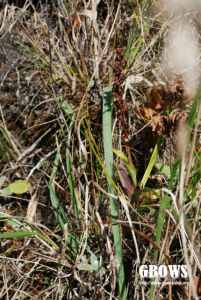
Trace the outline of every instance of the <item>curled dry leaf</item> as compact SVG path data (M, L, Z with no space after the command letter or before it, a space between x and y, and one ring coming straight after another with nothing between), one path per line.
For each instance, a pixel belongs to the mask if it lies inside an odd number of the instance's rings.
M188 117L188 114L184 111L173 111L169 116L169 121L174 124L175 123L182 122L186 122Z
M146 93L147 101L147 105L140 108L137 104L134 109L139 116L143 119L152 121L150 125L152 127L152 131L160 135L167 130L171 130L173 126L173 128L180 122L186 122L188 115L186 112L181 109L184 105L185 92L184 85L181 81L175 80L170 81L165 78L165 84L163 85L156 82L152 86L147 89ZM161 114L168 109L173 109L176 107L180 107L180 109L173 110L169 116L163 115Z
M182 103L185 97L185 92L183 83L180 81L169 81L165 78L166 85L163 85L156 82L152 86L148 88L146 94L147 100L149 107L159 112L165 111L168 107L171 107L178 103L182 105Z
M165 110L168 104L165 98L165 91L164 87L163 87L157 83L154 83L153 86L148 88L146 94L147 100L149 107L156 111L161 111Z
M152 118L152 124L151 122L152 131L156 132L160 135L161 134L165 131L168 121L168 117L163 115L157 115L153 117Z
M143 106L145 107L139 107L137 104L134 108L134 109L138 115L139 115L141 119L147 120L151 120L153 116L154 116L158 113L151 108L147 107Z

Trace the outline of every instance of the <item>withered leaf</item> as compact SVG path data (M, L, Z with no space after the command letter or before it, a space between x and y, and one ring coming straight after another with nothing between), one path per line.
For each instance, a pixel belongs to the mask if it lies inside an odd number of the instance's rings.
M121 183L123 187L126 191L129 197L131 197L134 192L134 186L130 178L125 170L120 168L117 168L117 170Z
M163 115L158 115L153 117L152 118L152 124L151 122L152 131L156 132L160 135L161 134L165 131L168 118L169 117L167 117Z
M150 108L159 112L165 110L168 104L166 100L165 99L165 91L164 87L158 84L159 83L154 83L153 86L148 88L146 93L147 99L148 104Z
M154 116L158 113L151 108L150 108L143 106L145 107L140 107L136 105L134 108L134 109L138 115L139 115L141 119L147 120L151 120L153 116Z
M187 112L183 111L173 111L169 116L169 121L173 123L180 121L185 122L186 122L186 121L188 117L188 116Z

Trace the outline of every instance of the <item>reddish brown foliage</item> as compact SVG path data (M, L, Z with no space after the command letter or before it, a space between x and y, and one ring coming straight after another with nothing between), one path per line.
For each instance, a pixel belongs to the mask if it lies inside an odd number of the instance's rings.
M147 101L147 106L141 107L136 106L135 110L142 119L150 120L152 121L150 125L152 127L152 131L158 133L156 134L161 134L166 131L170 131L175 128L180 121L186 122L188 114L184 111L182 109L184 105L184 98L185 96L183 83L180 81L166 81L166 85L164 86L158 83L154 83L153 86L148 88L146 93ZM174 109L169 116L163 115L163 113L168 109Z

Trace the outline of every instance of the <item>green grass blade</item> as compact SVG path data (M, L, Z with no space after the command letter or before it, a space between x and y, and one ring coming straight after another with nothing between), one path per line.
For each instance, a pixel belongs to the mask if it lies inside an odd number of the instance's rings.
M147 168L143 177L141 181L140 187L142 190L145 186L151 172L155 163L160 147L162 140L162 136L158 136L157 142L156 144L150 160Z
M165 215L166 210L171 200L171 198L166 194L162 199L159 210L157 221L156 236L155 243L158 245L160 245L160 240L161 238L164 221ZM153 259L152 264L155 265L157 264L158 252L159 252L158 248L155 248L153 256ZM152 300L153 298L154 285L152 283L151 285L150 291L150 295L149 299ZM152 278L151 282L154 282L155 278Z
M46 235L38 228L32 224L29 223L25 221L25 224L31 228L34 232L36 232L39 237L53 247L56 251L60 251L60 249L56 243L50 238Z
M65 222L68 222L68 220L58 198L56 194L55 195L54 187L50 184L47 183L49 189L51 201L55 216L59 224L63 231L64 229ZM63 221L63 217L64 219L66 221Z
M10 156L11 157L15 160L17 160L16 154L15 154L13 150L12 151L13 146L10 139L5 130L3 126L0 125L0 132L2 133L2 137L0 134L0 141L6 149L8 152Z
M50 193L51 200L54 211L55 216L62 230L64 231L64 227L65 223L68 223L69 228L72 228L72 224L69 221L61 205L59 200L54 191L53 187L49 184L47 183ZM74 241L78 239L77 238L76 236L69 234L68 235L68 243L74 251L76 254L78 251L78 250L77 243Z
M0 238L19 238L27 236L31 236L38 235L37 232L24 231L21 231L17 232L10 232L0 233Z
M16 219L12 217L11 218L8 214L1 212L0 213L0 221L4 221L4 220L11 224L13 226L11 227L18 228L25 229L22 227L22 223Z
M51 183L56 174L58 168L60 156L60 149L59 145L57 151L56 156L54 162L53 168L51 174L50 179L50 181Z
M71 140L72 129L73 121L72 119L71 121L68 134L66 149L65 158L66 156L66 165L68 180L70 190L71 200L72 200L75 217L77 222L79 223L79 212L77 202L77 200L74 193L74 183L72 171L70 156L70 150L69 152Z
M138 29L139 25L137 21L137 20L136 18L136 22L133 27L131 37L128 43L125 54L124 58L125 57L127 59L129 57L133 43L133 41L136 35L136 33ZM143 4L141 8L141 14L143 15L144 10L147 3L147 0L144 0ZM132 3L130 0L129 3ZM128 67L127 69L129 69Z
M196 116L197 107L201 97L201 81L200 84L198 88L198 90L193 103L188 119L188 126L190 130L192 130Z
M125 68L124 72L127 72L129 70L133 63L137 54L141 47L143 43L144 39L144 38L142 35L139 39L138 43L133 52L132 52L127 64L126 68ZM147 25L144 29L144 32L145 34L148 29L148 27Z
M111 115L112 107L111 103L112 95L112 88L109 87L104 89L103 110L103 130L104 148L105 160L106 168L111 178L115 177L114 176L113 156L112 141L111 123L112 121ZM112 225L114 241L116 256L119 262L118 275L119 284L120 298L123 300L127 299L126 287L125 282L125 277L123 261L122 249L120 231L119 224L115 223L118 219L118 207L116 199L110 197L110 208L112 220ZM108 190L110 194L115 194L115 190L110 180L107 178L108 186Z
M131 50L131 46L132 48L133 41L136 35L137 30L137 26L136 23L133 27L132 32L132 34L127 46L127 47L124 57L127 59L129 57Z
M171 200L171 198L166 194L162 199L160 206L157 220L156 237L155 241L159 246L162 231L164 222L165 212ZM158 249L159 248L155 249L153 259L153 264L155 264L157 263Z
M134 16L135 16L135 19L138 26L139 29L140 27L140 22L138 18L137 14L134 8L131 0L128 0L130 6Z
M171 174L170 179L168 185L168 189L171 190L173 186L174 181L177 177L178 179L178 170L180 162L180 161L178 158L175 163L171 172Z
M56 155L54 162L54 167L53 167L49 183L46 182L49 189L52 206L53 207L55 216L62 230L64 231L64 227L65 223L68 223L70 229L71 227L72 229L72 225L69 221L61 204L55 192L54 186L52 182L52 181L56 174L59 162L60 154L60 148L58 147ZM78 249L77 245L72 235L69 234L68 237L68 242L70 246L71 246L75 253L77 253Z
M15 234L20 232L7 232L0 236L0 238L13 238L26 236L31 235L36 235L55 248L55 250L59 251L60 249L55 243L55 242L48 237L40 230L35 226L25 221L24 219L20 220L20 221L12 217L7 214L1 212L0 215L0 221L5 221L9 224L11 224L13 228L17 229L19 228L25 232L26 234L23 233L23 234L19 236ZM25 226L26 225L32 229L34 231L27 234L27 232L29 232ZM9 234L11 233L14 233L14 235Z

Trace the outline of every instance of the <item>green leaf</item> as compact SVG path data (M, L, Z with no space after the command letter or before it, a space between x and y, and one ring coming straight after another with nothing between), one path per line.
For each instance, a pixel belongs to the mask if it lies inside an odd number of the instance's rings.
M120 157L125 164L128 164L129 162L129 161L126 155L120 150L113 148L113 152L119 157Z
M89 264L82 263L78 265L78 269L83 271L87 271L92 273L93 272L92 268L90 264Z
M13 193L17 194L21 194L27 192L29 189L29 183L27 181L21 180L17 180L15 181L8 186L8 187Z
M113 152L119 157L121 158L124 163L126 168L129 173L130 177L131 176L133 183L136 188L137 184L137 172L135 166L131 163L130 162L126 155L120 150L113 148Z
M101 275L105 274L106 270L103 266L100 266L100 263L96 255L92 253L91 256L91 260L90 258L91 264L85 262L87 261L85 256L84 256L81 258L82 262L78 265L78 269L80 270L87 271L91 272L91 273L99 271L100 275Z
M169 178L171 174L171 170L170 167L161 163L156 163L155 165L158 170L164 174L168 176L168 178Z
M78 269L81 270L86 271L93 272L92 268L90 264L86 263L87 260L85 256L82 256L81 258L82 262L78 264Z
M106 272L106 270L102 265L99 271L99 274L102 275L104 275Z
M7 187L1 190L0 191L0 195L3 196L8 196L14 193L9 189L11 188Z
M66 100L62 103L62 105L61 106L66 115L72 114L73 113L73 109L72 108L68 103Z
M5 181L6 177L5 176L1 176L0 179L0 189L1 187Z
M145 208L149 209L150 213L154 216L155 212L156 214L156 209L153 208L149 205L141 205L140 208Z
M178 179L179 174L178 176L179 171L178 173L180 163L180 159L177 158L176 162L175 162L173 167L171 171L170 177L168 185L168 189L171 190L173 186L175 180Z
M92 253L91 256L91 264L92 268L94 271L98 271L98 270L100 266L100 264L98 260L96 255Z

